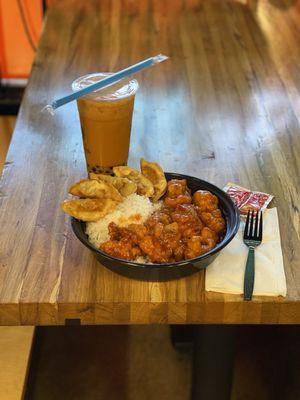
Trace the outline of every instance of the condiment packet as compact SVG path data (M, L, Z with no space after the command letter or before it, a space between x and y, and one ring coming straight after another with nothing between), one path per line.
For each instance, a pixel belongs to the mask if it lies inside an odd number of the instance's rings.
M231 197L231 198L239 209L242 216L243 215L247 215L247 212L250 210L264 211L273 198L274 196L266 193L255 191L250 190L230 182L222 189Z

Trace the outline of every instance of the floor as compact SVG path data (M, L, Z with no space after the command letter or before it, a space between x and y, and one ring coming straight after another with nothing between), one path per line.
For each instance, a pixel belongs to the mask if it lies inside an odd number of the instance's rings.
M177 354L171 347L168 337L168 327L135 327L131 328L121 327L74 327L48 328L42 331L38 350L29 381L29 389L26 399L35 400L66 399L100 399L116 400L121 399L175 399L186 399L189 386L190 366L189 356L182 354Z
M189 399L192 359L192 351L180 352L174 349L171 345L168 326L109 326L87 327L74 326L70 327L51 327L38 329L25 400L94 400L185 400ZM237 347L232 400L264 400L273 399L296 400L300 398L300 327L282 328L270 327L248 327L239 329Z

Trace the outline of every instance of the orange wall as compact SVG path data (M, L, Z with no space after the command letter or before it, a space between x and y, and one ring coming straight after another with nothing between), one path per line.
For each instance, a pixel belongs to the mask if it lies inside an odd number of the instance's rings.
M17 0L0 0L0 68L1 78L27 78L30 72L34 54L26 36L20 15ZM42 0L20 0L23 6L24 14L35 46L37 46L42 24Z

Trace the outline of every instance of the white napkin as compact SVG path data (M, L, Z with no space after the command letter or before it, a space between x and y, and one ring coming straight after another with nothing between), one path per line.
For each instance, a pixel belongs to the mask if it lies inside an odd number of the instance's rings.
M281 246L277 209L273 208L271 209L266 209L263 215L263 239L262 244L255 249L255 270L254 295L280 296L286 296L286 283ZM243 242L243 234L245 222L241 222L239 230L235 237L220 253L216 259L206 270L206 278L205 285L206 291L211 291L236 294L243 293L244 278L245 266L248 252L248 248Z

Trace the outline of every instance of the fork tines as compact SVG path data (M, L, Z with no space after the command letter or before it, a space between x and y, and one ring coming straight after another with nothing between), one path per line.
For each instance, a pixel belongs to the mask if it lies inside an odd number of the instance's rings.
M262 241L263 224L262 213L262 212L258 213L258 211L249 210L247 214L247 217L245 225L244 236L244 240L251 240Z

